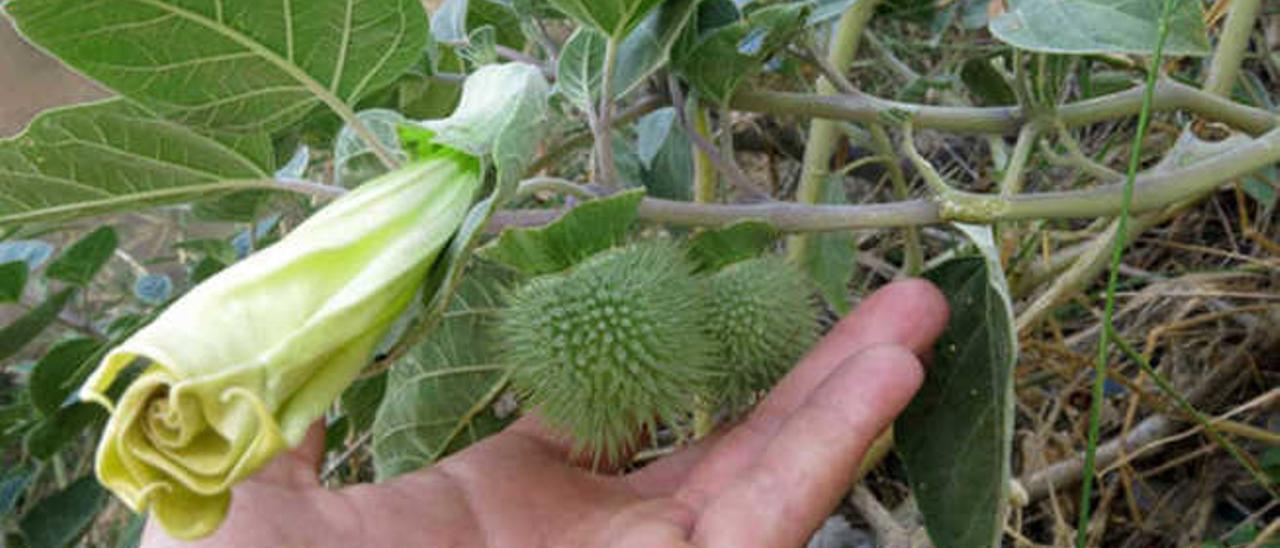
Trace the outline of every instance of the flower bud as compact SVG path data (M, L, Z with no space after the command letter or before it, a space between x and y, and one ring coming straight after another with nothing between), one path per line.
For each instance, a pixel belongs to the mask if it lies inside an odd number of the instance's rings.
M415 297L436 257L458 229L481 183L482 171L477 158L442 147L427 158L369 182L322 209L279 242L216 274L174 303L152 323L111 351L80 391L81 398L105 404L112 412L95 457L98 479L137 512L146 509L173 537L197 539L214 531L226 515L232 485L252 474L282 451L301 442L309 426L360 372L391 325ZM105 394L118 375L133 363L142 371L114 405Z

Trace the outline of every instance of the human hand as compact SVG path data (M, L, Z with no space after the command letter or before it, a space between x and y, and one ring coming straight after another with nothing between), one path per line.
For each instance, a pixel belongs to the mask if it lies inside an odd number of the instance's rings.
M235 488L228 518L214 535L197 543L201 546L315 546L678 547L682 546L783 547L803 545L848 490L865 450L910 400L924 377L920 361L946 324L947 302L935 288L920 280L888 285L865 300L852 315L840 322L772 391L744 421L628 475L599 475L571 461L567 443L543 427L534 416L523 418L503 431L429 468L382 483L329 491L318 482L317 469L323 454L323 432L315 426L305 442ZM181 546L149 522L143 546Z

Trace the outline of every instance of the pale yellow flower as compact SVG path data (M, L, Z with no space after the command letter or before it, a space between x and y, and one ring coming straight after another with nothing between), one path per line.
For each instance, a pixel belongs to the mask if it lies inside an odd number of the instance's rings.
M266 464L278 453L301 442L308 427L360 372L391 325L414 298L434 261L459 227L479 187L483 169L475 157L443 147L427 159L375 179L325 207L277 243L224 270L190 291L150 324L110 352L79 393L83 399L100 402L113 410L96 455L97 478L136 511L147 510L175 538L194 539L213 532L226 516L232 486ZM105 394L123 369L137 362L143 371L114 405Z

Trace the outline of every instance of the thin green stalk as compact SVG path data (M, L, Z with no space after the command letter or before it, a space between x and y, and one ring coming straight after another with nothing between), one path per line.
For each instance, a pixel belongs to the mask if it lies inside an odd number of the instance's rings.
M1019 194L1023 187L1025 169L1031 154L1034 144L1039 137L1040 131L1038 124L1031 123L1023 126L1020 132L1000 186L1002 196L1007 198Z
M690 140L693 154L694 180L693 198L695 203L715 203L719 179L715 163L707 151ZM689 107L693 131L697 133L699 137L707 142L711 142L711 135L709 118L707 110L698 100L694 99L689 102Z
M618 56L619 42L617 38L610 37L606 43L605 57L602 69L601 98L597 111L594 132L596 145L598 168L598 181L610 188L615 188L619 186L616 164L614 159L612 137L612 125L614 74Z
M1150 377L1165 396L1173 400L1181 411L1196 422L1213 442L1219 446L1251 474L1254 480L1274 498L1280 498L1269 477L1260 469L1254 461L1229 440L1224 437L1207 416L1198 410L1126 340L1115 332L1114 326L1108 326L1110 336L1120 350L1131 360L1138 364L1141 370Z
M909 198L910 190L907 183L905 175L894 155L893 145L887 132L881 125L873 124L869 126L872 137L872 142L877 150L877 154L888 156L892 159L885 163L888 174L893 185L895 194L899 200L905 200ZM906 227L904 231L904 256L903 271L908 275L914 276L922 273L924 261L924 254L918 228L914 227Z
M1077 525L1076 548L1086 547L1091 512L1090 508L1103 401L1110 342L1111 327L1114 319L1116 290L1119 279L1120 266L1124 251L1134 190L1141 159L1142 147L1148 130L1160 65L1169 31L1169 17L1176 0L1165 0L1159 22L1159 34L1147 79L1135 137L1128 168L1111 260L1102 323L1103 329L1100 334L1097 359L1095 365L1087 444L1082 475L1082 485L1079 517Z
M1208 92L1225 97L1229 97L1238 79L1240 69L1249 44L1250 37L1261 10L1262 0L1232 0L1219 40L1204 88Z
M840 131L836 122L823 119L815 119L811 123L805 150L801 177L797 190L796 201L806 204L816 204L820 202L828 175L831 158L839 142ZM878 0L863 0L855 3L844 12L836 24L834 35L828 47L827 62L838 71L844 71L855 58L863 29L874 13ZM789 258L793 264L804 264L810 252L811 239L804 235L790 237L787 245ZM834 83L825 78L819 78L816 89L818 96L830 96L838 93Z

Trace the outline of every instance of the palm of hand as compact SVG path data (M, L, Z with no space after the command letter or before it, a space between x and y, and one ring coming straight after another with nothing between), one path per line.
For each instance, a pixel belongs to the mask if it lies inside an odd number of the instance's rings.
M598 475L572 463L565 446L532 417L428 469L383 483L330 491L320 486L316 473L324 437L317 428L303 444L236 488L228 520L203 546L439 546L548 547L801 546L845 493L867 447L908 402L923 378L919 360L943 328L947 313L945 299L927 283L911 281L893 284L871 296L819 344L742 423L627 475ZM160 530L148 525L144 546L170 545Z

